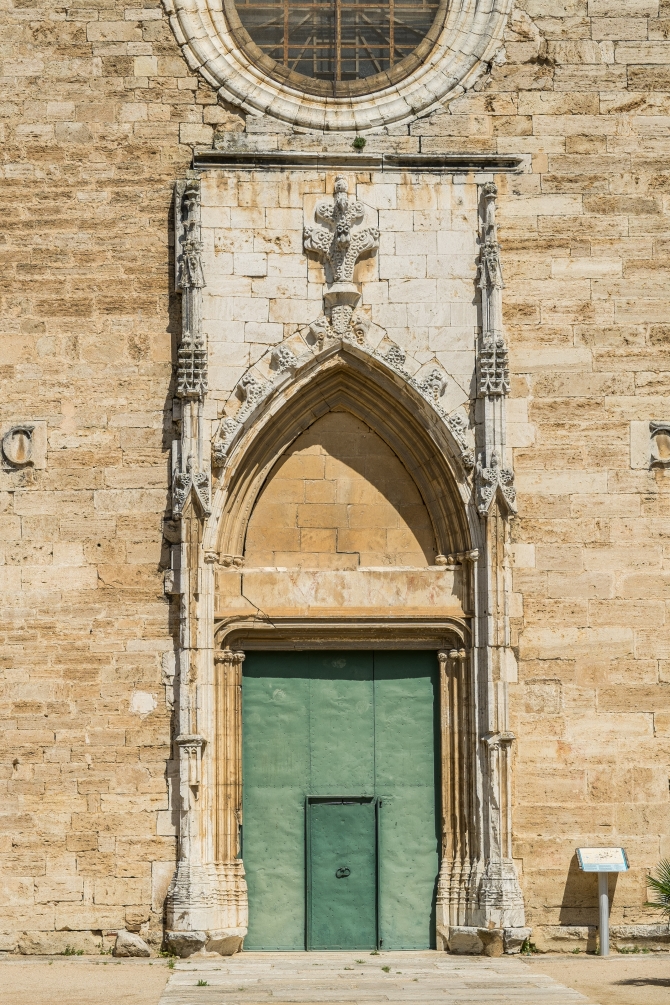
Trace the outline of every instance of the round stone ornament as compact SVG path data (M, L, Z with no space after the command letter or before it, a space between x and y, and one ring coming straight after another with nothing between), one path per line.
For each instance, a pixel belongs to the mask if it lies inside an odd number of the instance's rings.
M6 461L15 467L23 467L31 463L33 456L33 428L28 426L16 426L7 431L2 440L2 451Z
M492 62L502 47L502 34L514 0L162 0L176 38L189 66L217 89L221 98L253 114L267 114L304 128L359 132L409 120L463 93Z

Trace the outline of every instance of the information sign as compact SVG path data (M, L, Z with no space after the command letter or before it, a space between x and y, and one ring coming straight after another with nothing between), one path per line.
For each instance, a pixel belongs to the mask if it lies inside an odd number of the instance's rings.
M626 853L624 848L576 848L580 869L587 872L614 872L627 871L629 866Z
M599 955L606 958L609 954L609 909L608 876L610 872L628 871L629 867L627 856L624 848L577 848L576 851L581 871L598 873L599 929Z

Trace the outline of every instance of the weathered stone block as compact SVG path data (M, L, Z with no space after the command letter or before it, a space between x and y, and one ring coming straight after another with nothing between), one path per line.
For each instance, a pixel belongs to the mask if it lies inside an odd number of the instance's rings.
M504 953L512 955L519 954L524 943L531 938L532 930L529 928L505 928L503 935Z
M447 944L449 952L457 954L470 955L478 955L482 954L484 947L477 928L464 926L454 926L449 928L448 933Z
M149 947L146 943L139 935L129 931L121 930L117 935L112 954L116 957L149 957L151 954Z
M490 957L501 957L504 951L503 938L503 929L490 929L478 928L477 935L482 945L482 955Z

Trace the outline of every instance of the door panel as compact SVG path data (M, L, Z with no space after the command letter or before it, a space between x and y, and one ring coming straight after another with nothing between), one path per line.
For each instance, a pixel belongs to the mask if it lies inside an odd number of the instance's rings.
M375 802L371 799L364 801L339 802L311 801L307 804L309 861L308 896L309 927L308 932L308 948L317 950L358 949L375 949L377 944L377 900Z
M248 653L243 668L243 855L249 892L249 933L244 945L249 949L304 949L306 934L306 799L308 795L378 797L379 859L378 926L384 949L419 949L434 946L434 899L439 860L437 794L438 681L436 655L430 652L319 652ZM314 878L319 891L332 884L331 893L318 894L326 909L333 895L332 914L317 922L318 939L344 938L341 918L347 885L329 875L330 866ZM337 811L332 840L344 840L347 820L352 826L350 840L364 842L356 854L374 855L376 841L365 836L365 811L358 806ZM351 937L369 939L370 917L352 906ZM325 832L315 833L317 856L336 854L338 845L329 849ZM328 808L317 812L316 830L328 816ZM354 844L339 849L354 854ZM355 896L353 883L346 896Z
M245 863L250 907L247 947L282 950L303 950L305 923L304 894L305 855L304 850L304 797L309 788L309 670L307 653L252 653L245 660L243 676L243 858Z
M353 794L374 794L373 654L369 652L325 652L310 654L310 705L309 712L310 784L309 793L327 795Z
M375 708L376 794L380 800L379 852L380 856L380 936L384 949L422 949L434 945L434 906L439 865L439 817L436 804L438 773L437 763L439 712L437 662L435 653L410 651L398 652L375 652Z

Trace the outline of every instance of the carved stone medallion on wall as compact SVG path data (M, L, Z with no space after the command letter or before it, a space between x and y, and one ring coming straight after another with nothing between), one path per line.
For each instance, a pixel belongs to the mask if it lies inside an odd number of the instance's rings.
M427 0L422 5L405 0L384 0L370 8L344 0L337 6L338 16L329 17L329 9L287 0L162 0L173 30L187 63L218 91L221 98L253 114L268 114L291 124L314 129L359 131L414 119L416 115L463 93L493 61L502 46L502 34L514 0ZM310 17L319 18L312 32L304 28Z

